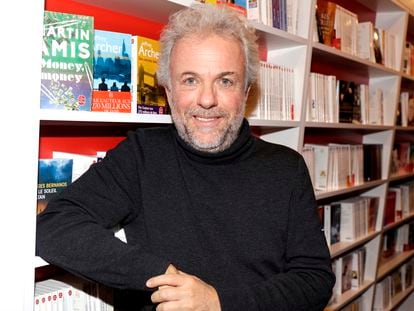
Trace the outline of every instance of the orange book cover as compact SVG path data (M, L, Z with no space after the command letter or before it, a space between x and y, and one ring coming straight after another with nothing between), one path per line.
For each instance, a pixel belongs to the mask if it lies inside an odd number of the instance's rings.
M148 114L168 114L168 109L166 95L163 87L158 84L157 71L158 61L160 50L160 46L159 41L145 37L139 36L132 36L132 42L133 66L132 70L133 86L133 101L137 108L137 113Z

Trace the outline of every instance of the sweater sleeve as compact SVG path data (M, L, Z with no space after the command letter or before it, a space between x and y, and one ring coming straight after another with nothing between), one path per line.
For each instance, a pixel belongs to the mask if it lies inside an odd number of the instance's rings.
M113 229L118 224L126 223L132 219L139 216L140 211L139 162L144 160L140 152L138 139L132 134L107 154L103 161L95 164L77 180L50 201L46 209L38 215L36 239L36 254L48 262L73 273L102 283L116 288L145 289L145 281L152 276L164 273L168 265L167 260L153 255L137 243L133 245L124 243L114 236Z
M332 273L330 255L317 213L313 189L306 166L302 158L300 158L296 175L291 174L290 178L295 178L295 186L291 194L290 206L287 206L289 215L287 238L285 246L285 267L284 272L275 275L259 284L249 285L245 284L229 289L218 289L221 303L222 311L248 310L252 311L267 310L279 310L312 311L323 310L330 299L336 276Z

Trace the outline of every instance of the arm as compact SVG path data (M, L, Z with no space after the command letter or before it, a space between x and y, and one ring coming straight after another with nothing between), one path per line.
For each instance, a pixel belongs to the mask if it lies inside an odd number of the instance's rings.
M284 269L283 273L274 274L261 283L253 284L237 283L231 288L213 288L195 276L182 273L178 275L164 275L149 279L148 287L167 286L155 292L152 297L153 301L165 303L170 302L177 306L177 310L181 310L179 303L187 303L188 301L205 306L207 310L245 310L253 311L266 310L293 310L298 311L323 310L331 295L331 291L335 280L331 268L330 256L317 214L313 191L305 164L300 158L294 183L289 206L287 207L288 219L285 248L283 251L285 255Z
M145 289L145 281L151 276L163 273L168 265L166 260L155 256L143 249L138 245L128 245L114 237L112 228L119 223L126 223L139 216L140 196L138 171L139 147L136 137L132 136L107 154L106 158L92 167L82 176L48 204L46 210L38 216L36 253L47 261L74 273L103 283L117 288Z

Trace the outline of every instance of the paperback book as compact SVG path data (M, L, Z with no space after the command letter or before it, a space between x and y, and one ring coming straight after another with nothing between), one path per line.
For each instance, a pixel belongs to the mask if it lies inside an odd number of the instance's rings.
M37 197L37 213L42 212L46 207L49 201L57 194L67 187L72 181L73 159L39 159L38 164L38 174Z
M92 98L93 47L94 25L94 20L92 16L69 14L49 11L45 11L44 16L41 77L41 89L40 108L45 109L76 110L83 110L90 111Z
M115 112L131 112L131 34L100 30L95 30L94 37L94 51L93 82L92 105L92 111Z
M137 113L146 114L167 114L167 101L164 89L158 84L157 73L157 68L160 49L159 41L140 36L132 36L132 51L133 59L132 68L133 94L132 96L134 105L137 107Z

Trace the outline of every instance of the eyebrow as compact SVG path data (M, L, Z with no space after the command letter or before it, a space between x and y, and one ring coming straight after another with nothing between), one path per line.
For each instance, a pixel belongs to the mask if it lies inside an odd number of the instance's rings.
M237 75L236 72L230 71L224 71L226 72L222 72L217 75L219 77L221 77L229 75ZM187 71L182 73L181 72L180 76L191 75L199 76L198 75L198 74L194 72L190 71Z

